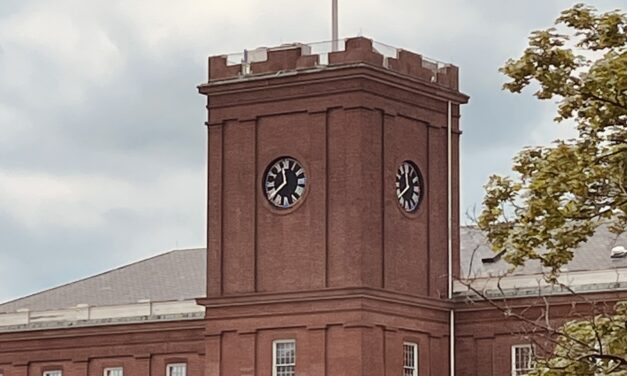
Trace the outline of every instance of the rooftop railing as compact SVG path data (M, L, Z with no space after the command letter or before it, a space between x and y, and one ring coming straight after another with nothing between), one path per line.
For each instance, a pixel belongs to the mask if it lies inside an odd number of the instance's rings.
M299 43L284 44L277 47L259 47L255 49L224 55L227 60L227 65L231 66L240 64L250 66L250 63L266 61L268 57L268 50L277 50L297 47L301 46L304 55L319 55L318 65L325 66L329 64L329 55L333 50L333 40L303 44ZM384 56L384 66L388 67L389 58L397 59L402 49L384 43L372 41L374 51ZM451 65L428 57L422 56L422 67L434 71ZM337 40L337 51L345 51L346 39ZM241 73L246 74L251 72L244 71Z

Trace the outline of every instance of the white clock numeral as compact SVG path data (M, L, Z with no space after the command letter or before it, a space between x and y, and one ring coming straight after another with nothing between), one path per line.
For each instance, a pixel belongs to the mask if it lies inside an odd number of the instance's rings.
M307 181L304 169L299 162L292 158L288 157L284 157L271 164L265 175L263 188L269 201L275 206L282 209L291 207L303 197Z
M419 173L415 165L409 161L404 161L399 167L396 174L395 186L397 198L400 205L403 210L409 212L415 211L421 198L421 181Z

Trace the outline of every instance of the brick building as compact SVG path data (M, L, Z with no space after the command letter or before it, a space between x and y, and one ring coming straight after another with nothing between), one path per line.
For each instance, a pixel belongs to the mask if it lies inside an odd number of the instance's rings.
M0 305L0 376L243 375L257 376L326 375L501 375L525 373L530 347L516 332L517 324L487 305L466 303L467 289L453 279L467 276L491 290L494 276L506 272L504 263L486 250L484 241L474 229L459 227L459 162L460 108L469 98L458 91L458 68L363 38L351 38L337 51L329 51L326 44L295 44L209 58L209 80L197 89L208 98L208 219L207 248L174 251L80 281ZM600 233L569 266L568 283L584 293L610 301L621 298L626 262L609 260L610 244L599 245ZM529 292L541 290L552 299L558 320L568 317L573 297L537 283L540 270L531 265L502 278L515 308L534 304Z

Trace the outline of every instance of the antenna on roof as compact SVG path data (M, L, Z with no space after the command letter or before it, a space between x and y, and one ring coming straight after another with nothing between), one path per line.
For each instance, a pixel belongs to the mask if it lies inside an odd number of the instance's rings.
M337 51L338 49L338 38L339 40L338 31L338 0L332 0L332 51Z

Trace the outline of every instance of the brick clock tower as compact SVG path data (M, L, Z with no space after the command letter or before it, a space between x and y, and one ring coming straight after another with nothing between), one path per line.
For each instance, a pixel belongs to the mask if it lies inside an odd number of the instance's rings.
M458 265L459 236L458 185L459 106L469 99L458 91L458 68L431 62L412 52L381 46L366 38L351 38L340 51L318 54L311 52L320 46L295 44L251 51L238 59L243 63L231 65L226 55L209 58L209 81L198 88L208 99L208 218L207 297L198 301L206 307L206 376L348 376L449 375L449 321L452 305L447 298L450 265Z

